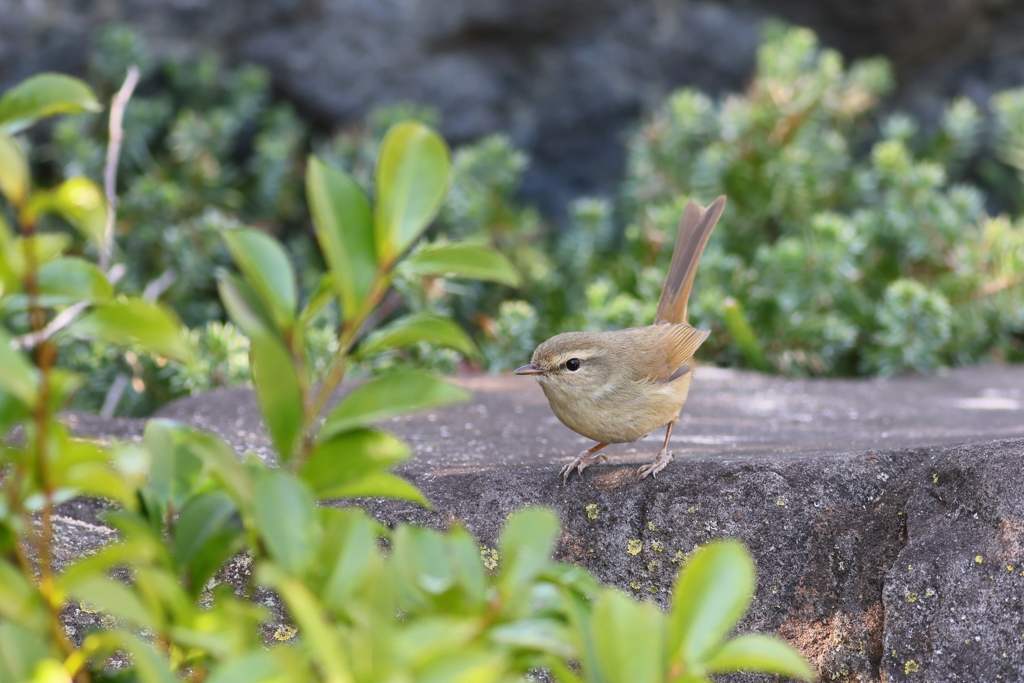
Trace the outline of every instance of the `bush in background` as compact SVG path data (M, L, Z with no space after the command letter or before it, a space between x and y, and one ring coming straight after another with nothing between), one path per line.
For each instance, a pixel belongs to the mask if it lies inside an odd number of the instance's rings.
M895 113L876 123L880 100L893 84L886 64L880 60L857 61L847 69L836 51L820 49L811 31L772 26L760 50L756 72L746 92L714 100L691 88L676 92L631 140L628 167L618 211L626 226L623 242L610 251L602 235L580 219L561 243L574 246L553 276L578 304L573 310L557 295L525 298L541 320L534 329L539 338L567 329L649 324L685 201L727 194L730 201L704 255L694 288L693 323L714 330L703 349L718 363L796 375L890 375L909 370L930 371L943 366L1024 358L1024 224L986 215L984 193L963 179L968 163L981 151L983 116L966 98L948 103L935 134L925 138L911 117ZM996 155L1024 169L1024 96L1005 92L995 98ZM1017 182L1001 174L1004 189ZM587 283L584 297L572 281Z
M984 361L1024 359L1023 228L1015 219L986 215L986 199L1019 208L1024 144L1024 96L1013 90L993 98L991 122L966 98L948 104L936 130L926 136L907 114L880 114L893 80L883 60L866 60L845 67L837 52L820 49L811 31L774 26L767 29L756 72L746 92L714 100L691 88L675 92L630 140L627 173L617 200L584 198L571 204L568 224L557 231L517 194L530 159L504 135L490 136L455 151L450 196L429 233L436 239L470 239L500 249L524 276L519 287L397 272L395 294L381 312L386 317L412 311L453 317L479 342L481 354L469 361L455 351L418 344L358 363L352 373L365 376L413 363L449 373L472 366L503 372L524 362L538 342L561 331L610 329L650 323L667 265L681 208L690 197L703 201L724 192L731 200L701 264L691 308L694 323L714 330L703 352L717 363L796 375L887 375ZM325 268L310 238L308 211L301 199L304 150L311 145L326 162L349 173L365 191L374 192L373 165L386 129L400 119L437 125L437 113L408 103L373 111L365 123L328 137L312 130L288 106L273 99L266 72L253 66L225 70L212 58L157 63L129 29L111 28L98 39L89 74L101 94L112 93L129 62L144 66L142 83L126 114L117 244L126 270L120 290L159 298L186 320L201 351L191 367L94 342L66 339L60 362L88 375L74 406L140 416L187 392L248 380L244 336L226 321L211 274L230 260L219 236L244 224L281 236L296 262L300 290L308 295L317 287ZM103 120L85 116L60 120L38 150L37 174L55 180L82 173L99 181L106 133ZM305 342L322 368L332 353L333 311L323 308Z

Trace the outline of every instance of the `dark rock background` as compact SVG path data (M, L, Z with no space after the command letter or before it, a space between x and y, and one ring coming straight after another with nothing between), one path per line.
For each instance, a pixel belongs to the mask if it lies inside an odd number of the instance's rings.
M784 0L696 2L689 0L35 0L0 0L0 88L44 68L80 74L94 29L113 20L132 23L160 53L184 55L212 49L231 63L253 60L270 68L279 91L321 124L333 126L356 120L375 104L411 100L436 106L443 115L443 133L456 144L495 131L507 131L535 160L523 191L549 211L559 212L567 200L583 193L611 193L622 170L624 136L642 115L676 87L689 83L713 94L741 88L752 67L762 19L773 16L816 29L824 41L852 57L882 54L893 61L901 85L897 102L933 116L943 98L963 92L983 102L995 90L1024 83L1024 3L1019 0Z

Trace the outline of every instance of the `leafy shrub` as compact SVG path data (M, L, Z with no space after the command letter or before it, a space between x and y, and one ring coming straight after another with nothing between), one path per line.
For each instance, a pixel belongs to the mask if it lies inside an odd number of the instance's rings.
M21 233L0 222L0 307L27 315L28 335L13 339L7 322L0 327L0 463L5 469L0 528L0 679L41 681L108 680L314 681L509 681L546 666L562 681L706 681L714 674L746 669L811 680L813 673L789 645L758 634L726 639L749 604L754 584L754 565L740 543L720 540L694 552L680 575L670 614L597 585L583 570L549 560L559 529L553 512L527 509L512 516L503 532L494 573L489 575L477 544L463 528L443 533L404 525L389 533L358 508L317 507L317 500L381 495L426 503L419 491L387 470L409 456L408 445L371 425L393 415L463 401L467 392L422 370L400 369L362 384L320 417L353 360L424 341L472 355L473 342L449 319L417 311L369 331L395 277L487 279L514 287L519 277L508 261L492 248L464 241L419 242L446 196L451 169L446 144L422 123L400 122L385 134L374 171L373 203L353 178L313 156L308 162L306 187L317 239L329 271L309 295L301 298L295 268L282 244L265 232L237 226L221 234L238 272L222 270L216 276L222 303L248 339L251 372L279 469L250 456L244 463L221 440L170 421L150 420L140 444L104 444L72 438L56 418L81 377L53 366L57 344L44 333L54 314L85 313L69 327L77 337L142 348L154 357L183 360L194 354L195 340L168 307L119 293L109 275L84 257L64 255L72 241L37 222L41 211L58 212L101 254L110 248L103 196L92 182L76 176L54 190L31 188L24 152L11 135L44 115L99 108L89 88L70 78L43 74L12 89L0 101L0 190ZM54 575L52 513L57 502L78 495L100 496L117 503L105 518L119 533L116 541ZM276 592L295 627L295 646L265 647L258 634L268 610L244 598L258 586ZM335 309L334 350L315 387L306 336L324 308ZM103 613L109 626L71 642L59 618L77 600ZM229 327L210 327L205 342L224 356L227 373L241 348ZM240 595L216 578L224 562L241 553L250 569ZM123 671L106 669L114 654L122 655Z
M715 100L693 89L678 90L630 142L628 168L617 213L626 224L623 245L614 245L581 218L561 238L556 267L525 287L524 298L539 316L533 334L540 339L565 329L604 329L649 323L668 263L681 209L687 200L729 195L729 203L705 253L695 284L691 312L695 324L714 330L703 349L717 362L797 375L893 374L908 370L929 371L945 365L974 363L986 358L1019 359L1024 351L1024 279L1024 225L985 215L983 193L958 178L981 147L982 115L966 98L948 103L935 134L925 139L911 117L894 113L875 125L879 101L892 85L887 65L881 60L859 61L845 69L837 52L820 48L810 30L771 26L759 51L757 70L747 92ZM1024 169L1024 96L1010 91L995 97L999 154L1009 165ZM484 343L492 367L508 367L520 360L504 356L497 341ZM551 246L530 246L536 253Z

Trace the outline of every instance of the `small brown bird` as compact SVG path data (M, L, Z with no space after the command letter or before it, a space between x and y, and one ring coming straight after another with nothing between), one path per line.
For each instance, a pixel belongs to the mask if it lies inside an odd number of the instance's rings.
M607 456L597 453L609 444L637 441L663 426L667 427L664 445L654 461L639 468L637 473L640 479L659 473L674 458L668 448L672 431L687 397L693 374L693 354L710 333L687 325L687 305L698 263L708 239L725 206L726 198L722 196L705 209L691 200L684 209L668 275L658 305L654 324L646 327L595 333L573 332L556 335L536 348L530 364L516 369L515 374L536 376L556 416L569 428L597 443L560 471L565 482L574 470L580 472Z

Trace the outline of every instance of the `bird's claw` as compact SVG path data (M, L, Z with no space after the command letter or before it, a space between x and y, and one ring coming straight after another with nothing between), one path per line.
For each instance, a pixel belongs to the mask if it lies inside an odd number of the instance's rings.
M578 472L581 477L584 469L591 465L601 461L608 461L607 455L601 454L592 455L588 451L584 451L573 461L561 469L559 474L563 479L563 485L567 484L569 477L574 470Z
M661 472L674 457L672 453L666 450L662 450L658 454L653 462L641 466L637 471L637 476L640 481L650 475L656 477L657 473Z

